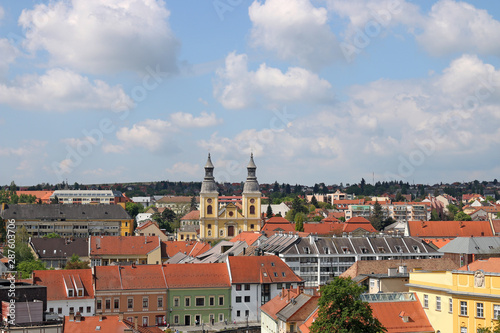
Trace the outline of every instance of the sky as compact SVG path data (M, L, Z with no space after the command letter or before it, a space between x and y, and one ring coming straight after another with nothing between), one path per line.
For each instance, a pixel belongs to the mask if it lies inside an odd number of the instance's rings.
M321 182L329 184L400 180L414 184L496 179L500 174L500 1L313 0L176 0L101 0L1 1L0 6L0 184L30 185L62 182L86 184L144 181L202 181L208 152L215 166L214 175L217 182L244 182L251 152L254 156L259 181L311 185Z

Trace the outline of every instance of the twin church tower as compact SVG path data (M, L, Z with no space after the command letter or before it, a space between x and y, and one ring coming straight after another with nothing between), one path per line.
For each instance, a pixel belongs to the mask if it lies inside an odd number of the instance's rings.
M241 201L241 207L238 202L228 200L224 197L220 197L218 191L214 176L214 167L209 153L205 169L205 176L201 186L200 197L200 233L199 238L207 240L221 238L232 238L240 233L244 231L260 231L261 207L261 194L257 180L256 173L256 166L253 159L252 153L247 167L248 175L244 185Z

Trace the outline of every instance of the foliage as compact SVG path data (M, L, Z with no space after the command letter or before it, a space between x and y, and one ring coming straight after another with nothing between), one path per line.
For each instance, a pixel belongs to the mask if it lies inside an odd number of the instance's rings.
M142 204L138 203L131 202L127 202L125 205L125 209L130 216L134 219L135 219L138 214L144 212L144 208Z
M273 212L272 208L270 204L269 203L267 209L266 213L266 217L269 218L273 217Z
M189 211L192 211L197 209L197 206L196 197L193 195L191 198Z
M477 329L477 333L500 333L500 317L498 317L496 322L492 322L492 326L490 329L489 327L479 328Z
M369 218L369 219L371 223L375 229L380 231L384 228L383 219L384 218L382 208L379 202L377 200L373 206L373 212Z
M456 221L470 221L472 220L471 216L462 211L459 211L459 212L455 214L454 219Z
M179 226L175 225L179 223L179 219L175 213L171 209L167 208L165 208L161 214L156 213L152 215L152 219L157 222L160 229L166 229L167 232L173 232L174 228Z
M349 278L342 278L336 277L333 281L321 288L321 296L318 304L319 308L318 317L311 326L310 331L312 333L336 332L341 333L356 333L360 332L369 333L373 333L386 332L386 330L378 320L373 317L372 311L368 303L361 301L360 296L364 292L364 287L358 285Z
M29 278L34 270L46 270L45 264L40 260L25 260L17 265L17 271L21 274L23 279Z
M339 221L343 222L347 221L346 220L344 216L342 216L338 218L339 220Z
M44 236L42 237L44 238L61 238L61 236L57 233L53 232L48 234Z
M450 204L447 206L448 212L448 220L454 220L456 212L457 214L459 210L459 209L456 205Z
M81 261L78 255L77 254L73 254L70 259L70 261L68 261L64 269L85 269L90 268L90 263L87 261Z
M314 216L313 219L313 221L318 222L319 222L324 218L321 216Z
M439 213L438 213L436 209L433 208L431 212L431 216L430 221L439 221L440 219Z
M311 203L315 208L319 208L320 207L318 202L315 196L313 195L311 199Z

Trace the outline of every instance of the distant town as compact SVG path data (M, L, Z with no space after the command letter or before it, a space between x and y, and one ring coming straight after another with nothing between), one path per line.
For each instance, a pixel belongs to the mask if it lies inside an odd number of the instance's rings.
M247 167L247 177L240 183L216 183L214 167L209 155L201 182L167 182L81 185L77 183L20 187L13 183L0 190L3 255L0 264L2 275L2 316L6 325L31 330L44 329L48 332L78 332L101 331L173 332L191 331L312 332L316 321L322 323L321 296L341 280L350 283L346 290L351 294L359 293L359 301L368 304L376 321L390 333L404 326L407 332L453 332L458 328L494 327L500 312L500 252L500 185L497 180L465 183L422 185L395 182L368 184L363 178L359 184L324 185L259 184L252 155Z

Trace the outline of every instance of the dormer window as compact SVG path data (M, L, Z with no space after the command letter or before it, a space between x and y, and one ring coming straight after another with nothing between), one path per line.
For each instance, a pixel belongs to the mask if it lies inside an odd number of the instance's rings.
M401 253L402 251L402 250L401 246L395 246L396 252Z
M310 254L310 249L308 247L304 247L303 250L305 254Z
M69 289L68 292L68 297L73 297L74 296L73 291L73 289Z
M381 253L385 253L385 248L383 247L378 247L378 251Z
M78 289L78 297L83 297L83 289Z
M330 249L327 247L324 248L324 253L326 254L330 254Z
M346 247L342 247L342 251L345 255L346 254L350 253L349 249Z
M369 252L368 251L367 248L363 247L361 248L361 252L365 254Z
M413 248L414 252L419 253L420 253L420 250L418 246L414 245Z

